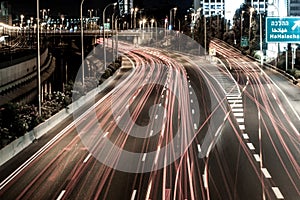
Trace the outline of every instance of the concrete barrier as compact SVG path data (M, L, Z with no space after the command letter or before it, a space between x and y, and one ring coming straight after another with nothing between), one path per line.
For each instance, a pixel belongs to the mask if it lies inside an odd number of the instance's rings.
M36 127L32 130L28 132L23 136L15 140L0 150L0 166L7 162L8 160L12 158L31 144L35 140L40 138L61 122L73 114L77 110L88 102L93 101L95 96L110 84L118 74L119 70L124 67L122 66L114 75L110 77L99 86L89 92L84 96L75 101L66 108L57 113Z

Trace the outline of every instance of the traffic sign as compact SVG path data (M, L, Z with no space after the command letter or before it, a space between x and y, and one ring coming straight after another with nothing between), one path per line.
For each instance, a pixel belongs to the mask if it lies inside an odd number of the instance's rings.
M104 23L104 30L109 30L110 28L110 23Z
M266 20L266 42L269 43L298 43L300 42L300 17L267 17Z
M249 44L248 37L244 36L242 36L241 41L241 47L245 47L249 46Z

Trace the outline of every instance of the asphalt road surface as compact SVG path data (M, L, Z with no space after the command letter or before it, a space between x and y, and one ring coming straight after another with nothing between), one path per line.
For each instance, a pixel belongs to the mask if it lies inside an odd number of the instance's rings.
M223 65L211 64L200 57L150 48L131 48L124 44L119 47L130 62L118 74L106 89L97 95L94 102L88 105L63 122L39 141L28 148L0 168L1 179L0 190L0 199L168 199L281 199L299 199L299 121L281 93L273 85L266 74L262 74L257 65L217 41L218 53L229 57L228 62L232 64L231 74Z

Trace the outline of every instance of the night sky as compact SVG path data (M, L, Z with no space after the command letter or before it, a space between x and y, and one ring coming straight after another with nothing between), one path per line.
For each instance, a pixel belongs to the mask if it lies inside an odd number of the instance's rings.
M154 11L154 13L159 12L164 12L168 13L167 11L171 8L175 6L181 7L181 12L184 12L187 8L192 6L192 0L135 0L134 3L135 6L142 7L149 12ZM40 4L40 9L49 8L51 11L52 15L65 14L71 16L79 16L80 10L80 6L81 0L39 0ZM27 15L36 15L36 0L8 0L12 6L12 10L13 14L18 15L22 14ZM83 5L84 13L85 13L87 9L98 9L102 12L103 8L109 3L117 1L115 0L85 0Z

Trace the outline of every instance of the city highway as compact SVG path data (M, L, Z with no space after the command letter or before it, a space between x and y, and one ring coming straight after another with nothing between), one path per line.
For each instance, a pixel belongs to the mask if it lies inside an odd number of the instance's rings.
M121 69L116 77L105 90L97 95L93 104L88 104L71 118L63 122L50 133L0 168L0 199L164 199L281 199L299 199L299 120L283 96L256 64L219 42L212 43L221 55L226 56L232 67L233 76L221 65L213 65L199 57L150 48L136 48L120 43L120 49L130 61L125 71Z
M299 164L300 160L299 147L300 113L298 101L300 98L300 88L281 75L273 71L260 67L258 63L245 56L243 56L235 49L218 39L211 43L211 48L216 48L219 56L223 58L231 69L233 75L239 84L242 91L241 105L243 109L243 113L244 123L243 132L244 142L251 147L251 152L256 159L257 163L261 169L261 177L262 187L265 188L265 195L272 197L271 199L299 199L300 195L299 189L300 183L300 171Z

